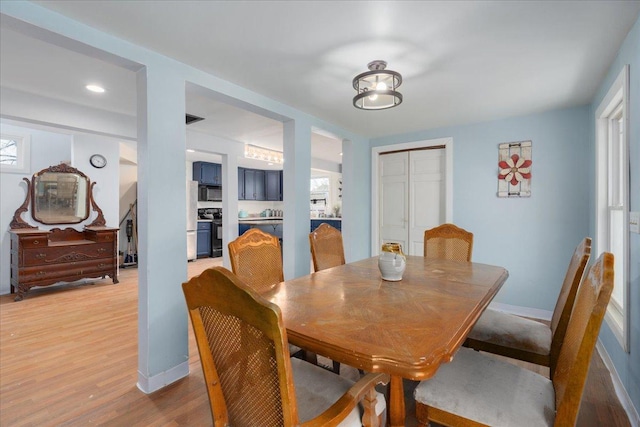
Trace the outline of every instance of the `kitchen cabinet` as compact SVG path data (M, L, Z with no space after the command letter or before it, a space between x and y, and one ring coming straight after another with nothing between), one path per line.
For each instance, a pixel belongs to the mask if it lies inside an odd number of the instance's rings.
M267 170L265 173L266 200L271 201L282 201L282 171Z
M265 201L265 170L248 169L244 169L244 200L254 200Z
M212 257L212 221L199 221L197 229L197 257Z
M222 183L222 173L221 164L205 162L198 161L193 163L193 180L197 180L199 184L204 185L211 185L220 186Z

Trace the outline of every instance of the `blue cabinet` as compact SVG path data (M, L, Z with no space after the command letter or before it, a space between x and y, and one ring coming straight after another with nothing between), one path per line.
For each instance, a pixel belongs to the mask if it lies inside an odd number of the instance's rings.
M239 236L243 235L246 231L247 231L252 227L248 224L239 224Z
M282 201L282 171L271 170L267 170L265 173L266 199L268 201Z
M197 257L212 257L212 222L208 221L206 222L198 222L197 233Z
M197 181L202 185L209 185L220 186L222 183L222 173L221 164L205 162L198 161L193 163L193 180Z
M244 169L244 198L241 200L256 200L265 201L265 170Z
M326 223L340 231L341 231L341 220L332 219L328 218L324 218L322 219L311 219L310 230L312 233L321 223Z

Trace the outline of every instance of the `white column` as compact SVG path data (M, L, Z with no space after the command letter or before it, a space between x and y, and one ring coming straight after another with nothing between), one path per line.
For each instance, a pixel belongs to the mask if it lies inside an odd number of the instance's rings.
M311 158L311 125L298 120L284 121L284 157L283 186L284 210L283 233L283 257L285 280L309 274L311 261L309 244L310 222L310 180Z
M148 394L188 374L188 320L181 284L187 277L186 242L186 190L185 181L186 171L185 86L184 79L172 73L170 67L153 66L140 70L137 75L138 105L138 262L139 279L138 348L138 387Z

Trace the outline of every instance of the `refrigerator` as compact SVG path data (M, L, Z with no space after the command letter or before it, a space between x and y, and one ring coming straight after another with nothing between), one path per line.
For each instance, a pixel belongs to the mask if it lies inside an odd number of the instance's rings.
M187 209L187 260L190 261L197 259L197 212L198 190L198 181L187 181L187 201L186 205Z

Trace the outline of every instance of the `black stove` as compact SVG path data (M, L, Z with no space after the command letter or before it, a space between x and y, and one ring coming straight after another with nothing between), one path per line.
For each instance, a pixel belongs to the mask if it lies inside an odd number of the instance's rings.
M204 220L208 219L213 220L221 220L222 218L222 208L199 208L198 211L198 219L200 220Z
M212 257L218 257L222 256L222 208L198 208L198 217L199 221L208 220L212 221L211 248Z

